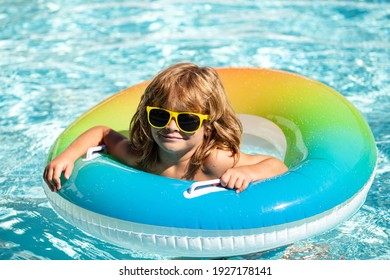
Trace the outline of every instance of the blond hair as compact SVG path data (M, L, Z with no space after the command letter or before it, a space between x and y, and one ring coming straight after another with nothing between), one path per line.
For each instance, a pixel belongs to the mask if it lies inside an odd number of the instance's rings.
M188 111L210 115L210 119L204 123L206 132L204 136L204 140L192 156L188 170L182 179L193 179L197 171L204 166L206 159L214 149L230 150L236 162L238 160L239 148L241 142L242 126L228 100L225 91L216 71L212 68L208 67L200 67L194 64L188 63L180 63L171 66L157 74L148 85L142 97L136 112L131 121L130 126L130 146L132 150L139 151L140 159L136 167L149 172L153 172L153 166L155 166L158 160L158 147L152 136L150 126L147 119L146 106L154 106L166 108L177 111Z

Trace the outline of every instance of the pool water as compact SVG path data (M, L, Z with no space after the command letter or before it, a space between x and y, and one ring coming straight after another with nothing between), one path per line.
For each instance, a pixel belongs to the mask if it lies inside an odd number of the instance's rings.
M374 181L364 205L357 214L331 231L275 250L251 255L231 257L231 259L390 259L390 246L388 238L390 233L390 161L390 1L334 1L198 1L173 1L33 0L1 0L0 5L0 254L0 259L158 259L162 256L126 250L104 242L82 232L64 221L51 209L42 187L41 176L49 148L62 131L87 109L122 89L150 78L164 67L179 61L191 61L198 64L218 67L237 66L263 67L292 71L320 81L339 91L360 110L372 128L378 150L378 164Z

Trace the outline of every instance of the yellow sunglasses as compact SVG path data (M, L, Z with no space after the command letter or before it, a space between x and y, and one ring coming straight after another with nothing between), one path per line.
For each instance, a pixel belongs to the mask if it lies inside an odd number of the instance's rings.
M200 128L204 120L209 120L209 115L200 114L196 113L188 112L176 112L161 108L157 107L147 106L146 111L147 109L147 115L149 124L153 127L158 129L165 128L170 122L174 117L178 127L180 131L187 133L193 133L197 132Z

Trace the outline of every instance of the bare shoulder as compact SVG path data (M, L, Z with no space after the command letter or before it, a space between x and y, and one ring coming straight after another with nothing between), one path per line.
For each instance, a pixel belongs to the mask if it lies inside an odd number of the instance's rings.
M249 154L242 152L240 152L240 156L236 166L252 165L255 164L259 163L267 159L272 158L271 156L260 154Z
M129 141L127 138L123 137L123 139L122 139L116 143L117 144L113 146L107 151L112 155L116 158L116 159L125 164L130 166L134 166L139 159L140 158L139 151L134 151L136 150L132 149Z
M212 176L213 177L217 177L219 178L227 169L232 168L235 164L235 158L232 153L232 152L228 150L218 149L214 149L207 158L204 164L203 169L204 167L204 172Z
M258 154L248 154L240 151L236 158L235 158L230 150L215 149L211 152L210 156L206 160L204 166L204 171L211 174L215 176L221 176L226 170L230 168L248 165L252 165L257 164L263 161L272 157L266 155Z

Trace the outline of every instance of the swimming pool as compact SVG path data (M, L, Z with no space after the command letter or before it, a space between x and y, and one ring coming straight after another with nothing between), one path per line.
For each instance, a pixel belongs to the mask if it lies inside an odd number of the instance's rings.
M149 78L161 69L175 62L186 60L202 65L221 66L250 66L280 69L295 72L320 81L338 90L363 113L375 135L379 156L376 176L364 206L353 218L327 233L269 252L231 258L238 259L390 259L389 231L390 227L389 201L390 169L390 53L390 4L385 1L242 1L238 5L233 1L188 1L184 3L173 1L100 1L62 0L18 1L4 0L0 6L0 140L0 259L158 259L162 257L126 250L100 241L67 224L52 211L41 185L41 175L49 148L59 134L74 120L86 110L119 90Z

